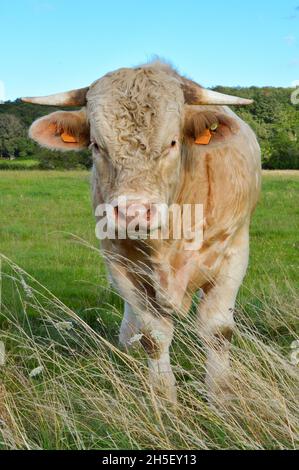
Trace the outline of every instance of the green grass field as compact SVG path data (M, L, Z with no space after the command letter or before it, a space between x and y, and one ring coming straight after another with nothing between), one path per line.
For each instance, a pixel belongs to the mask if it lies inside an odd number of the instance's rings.
M97 248L98 244L95 235L95 226L90 199L89 174L85 172L37 172L13 172L0 172L0 211L1 219L0 234L1 252L18 264L37 279L69 306L81 312L85 309L96 307L101 301L101 286L103 282L103 264L99 255L76 241L73 236L81 238ZM294 173L276 176L264 175L262 198L254 216L251 231L251 252L250 265L242 293L249 301L250 295L248 288L254 296L267 289L271 283L282 284L286 276L294 285L299 282L298 259L299 241L298 237L299 211L299 174ZM281 285L281 295L284 295L284 289Z
M0 159L0 170L24 170L28 169L29 170L33 169L37 169L39 165L39 161L35 159L30 159L26 158L28 159L22 159L8 160Z
M194 395L194 385L203 382L190 356L199 361L191 325L182 327L190 330L190 342L179 338L174 343L174 362L178 362L176 373L181 389L184 418L178 413L156 406L144 383L145 395L136 402L136 375L143 373L144 360L137 353L130 359L116 348L116 339L122 304L121 300L109 289L94 230L95 226L90 200L89 173L83 172L1 171L0 176L0 254L4 255L1 270L1 315L2 335L7 351L7 366L0 368L0 420L7 421L7 430L0 439L0 446L7 448L278 448L295 448L298 444L298 367L289 365L290 344L298 337L298 270L299 173L264 173L262 198L254 216L251 229L251 252L249 270L239 295L238 303L240 331L235 340L235 356L246 392L238 402L238 419L233 411L227 411L228 415L210 410L202 396ZM60 319L75 319L77 333L50 330ZM29 370L42 364L45 370L37 379L29 378ZM259 398L245 400L244 396L250 396L254 389ZM65 349L77 351L77 355L67 354ZM277 397L275 407L270 402Z
M40 171L28 172L13 172L0 172L1 198L0 204L1 222L0 232L1 246L1 252L13 260L47 287L69 306L81 310L96 306L100 295L98 289L102 263L97 254L75 242L71 234L82 238L94 246L98 246L95 236L95 225L90 201L89 174L85 172L44 172Z

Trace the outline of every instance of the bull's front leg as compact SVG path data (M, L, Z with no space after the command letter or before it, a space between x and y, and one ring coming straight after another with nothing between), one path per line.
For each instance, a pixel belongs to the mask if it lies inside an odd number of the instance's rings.
M149 372L149 383L155 393L167 399L172 402L176 402L176 391L175 378L171 367L170 360L169 350L173 336L173 324L172 319L167 316L165 317L155 309L148 305L143 310L137 307L134 309L127 303L125 303L125 314L121 325L120 334L120 343L127 348L132 345L132 337L138 333L140 342L147 356Z
M134 335L140 334L140 343L147 355L149 374L149 383L152 387L155 393L164 397L172 402L176 402L176 391L175 378L171 368L169 350L173 335L173 323L171 318L165 317L153 309L149 308L141 312L138 308L134 309L125 301L125 311L120 330L119 340L123 347L127 349L131 346Z
M175 404L176 401L176 388L175 379L170 362L169 350L173 336L173 322L171 318L167 317L163 317L163 314L148 311L141 316L141 326L140 331L142 335L140 341L148 357L149 377L150 384L153 388L154 392L164 397Z
M182 257L182 262L180 268L176 271L172 270L166 263L163 267L157 266L153 280L153 285L155 289L155 305L140 316L141 325L140 330L142 334L140 341L144 348L148 356L148 360L150 384L153 386L154 390L175 404L177 399L176 382L171 366L169 350L173 337L174 328L173 323L173 318L175 310L180 310L186 291L187 285L196 263L191 257L189 252Z
M199 306L198 324L200 337L205 345L207 357L206 360L206 384L209 397L212 400L216 399L229 398L233 391L233 381L230 366L229 353L231 340L234 327L234 318L233 318L235 303L237 294L247 269L249 249L248 236L248 229L246 228L235 238L233 247L231 248L230 255L224 262L222 269L215 281L205 290L205 295Z
M124 314L120 328L119 337L119 341L122 347L126 350L130 348L133 344L131 341L134 336L139 332L139 327L138 318L134 312L130 304L125 301L124 304Z
M154 307L150 300L145 298L144 293L140 291L140 288L132 283L125 268L116 263L111 263L110 268L110 272L117 289L125 300L125 309L120 331L119 339L121 344L126 348L131 345L131 339L136 333L140 334L140 342L147 354L149 371L149 382L155 392L162 395L174 403L176 400L176 393L175 380L170 363L169 350L173 335L173 323L170 317L170 310L165 307L157 309L157 302Z

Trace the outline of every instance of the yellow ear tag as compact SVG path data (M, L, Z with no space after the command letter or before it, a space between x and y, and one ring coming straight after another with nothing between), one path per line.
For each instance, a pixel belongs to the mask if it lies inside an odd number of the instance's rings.
M212 137L212 135L210 131L210 129L205 129L205 130L200 136L196 138L195 143L195 144L202 145L208 145Z
M61 138L63 142L70 143L78 143L78 142L75 137L68 134L64 132L61 134Z

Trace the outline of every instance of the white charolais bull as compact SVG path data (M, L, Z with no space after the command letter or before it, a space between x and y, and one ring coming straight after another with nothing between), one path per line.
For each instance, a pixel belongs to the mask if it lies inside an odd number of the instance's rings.
M135 68L125 68L109 73L86 88L47 97L23 98L26 102L59 106L84 106L78 111L58 111L34 121L30 129L30 136L41 145L51 149L70 150L91 147L93 156L93 197L95 210L100 204L110 203L121 196L126 198L126 204L114 206L116 219L126 226L131 220L126 211L131 208L135 215L140 205L146 210L139 213L141 224L148 236L144 239L104 239L101 244L112 280L125 301L124 316L120 331L120 342L127 347L132 337L139 338L148 356L149 370L151 383L172 401L176 399L175 379L170 365L169 348L172 340L175 316L189 311L193 294L201 288L204 294L198 308L198 321L195 326L205 345L207 353L206 382L211 397L218 396L226 391L230 380L229 349L234 323L233 313L236 297L247 268L249 249L249 228L251 216L259 198L261 176L260 149L253 130L225 105L247 105L252 101L210 91L183 77L170 67L160 61ZM149 234L161 231L163 224L153 209L159 203L170 205L174 203L183 208L184 204L203 205L203 240L196 250L187 250L185 238L154 239ZM174 216L172 220L172 232L177 222Z

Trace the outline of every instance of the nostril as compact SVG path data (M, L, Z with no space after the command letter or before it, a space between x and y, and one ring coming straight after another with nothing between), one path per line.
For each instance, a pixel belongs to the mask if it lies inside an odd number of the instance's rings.
M156 212L156 208L154 204L153 204L147 209L146 216L148 222L155 217Z
M126 217L126 207L121 205L122 206L115 206L114 209L115 216L119 221L123 221Z
M144 227L145 225L150 226L156 215L156 208L154 203L142 202L131 202L131 200L129 204L119 204L114 206L114 215L116 223L120 224L124 224L128 225L129 223L134 222Z

